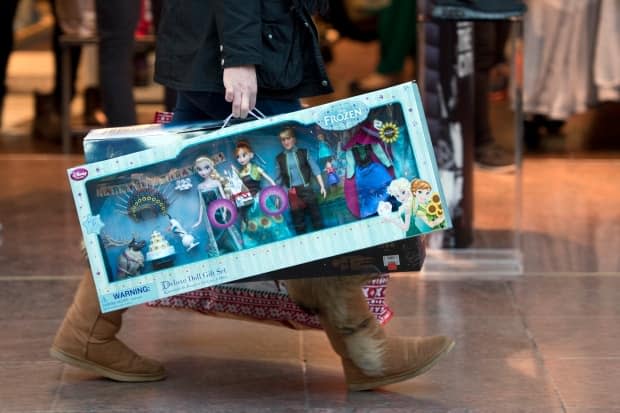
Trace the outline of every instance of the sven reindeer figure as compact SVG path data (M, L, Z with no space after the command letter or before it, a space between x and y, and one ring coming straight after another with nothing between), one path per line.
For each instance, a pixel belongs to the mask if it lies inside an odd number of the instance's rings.
M140 275L144 265L145 258L142 249L146 246L146 241L142 240L136 240L135 236L129 241L118 241L104 235L103 238L105 248L112 246L128 246L119 257L117 263L117 267L116 280L123 280L129 277Z

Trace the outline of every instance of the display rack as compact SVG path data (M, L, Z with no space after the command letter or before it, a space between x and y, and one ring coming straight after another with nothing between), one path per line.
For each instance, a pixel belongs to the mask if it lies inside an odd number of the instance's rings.
M427 238L427 257L421 273L428 277L470 276L485 277L519 275L523 273L523 261L521 243L522 177L522 128L523 122L520 49L523 43L522 17L510 17L509 51L510 75L509 98L504 102L491 105L491 125L496 138L507 149L514 153L515 169L509 173L481 169L473 166L473 134L467 139L463 130L461 157L471 170L461 175L463 179L462 188L472 200L464 206L467 210L462 218L466 220L464 231L470 233L458 235L460 245L452 246L439 236L434 235ZM433 96L428 100L429 87L436 88L437 78L427 79L425 69L428 58L436 58L436 53L445 53L445 49L431 50L427 49L428 24L454 25L467 32L467 26L474 23L452 20L431 20L424 9L424 2L420 2L418 21L418 79L421 87L428 117L429 107L436 103ZM459 124L464 128L471 127L473 111L458 114L463 118ZM473 36L469 39L455 39L459 48L470 46L473 53ZM451 190L457 190L452 182L444 182L442 177L443 187L449 199ZM436 144L435 150L442 170L441 155ZM468 104L472 107L473 99L465 94L460 99L470 98ZM464 211L450 211L458 214ZM464 207L460 203L457 208ZM455 230L460 231L457 224ZM458 217L452 219L458 221Z

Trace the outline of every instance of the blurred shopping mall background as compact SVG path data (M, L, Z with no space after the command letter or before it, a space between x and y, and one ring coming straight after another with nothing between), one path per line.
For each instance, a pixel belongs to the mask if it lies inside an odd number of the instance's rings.
M246 412L492 412L501 411L569 413L619 412L620 398L616 385L620 380L620 185L620 102L602 101L553 123L520 125L535 139L524 146L522 169L504 172L474 167L474 252L468 256L428 255L431 266L421 272L393 274L386 297L395 314L387 330L396 335L448 334L456 338L456 348L439 366L421 377L374 392L347 394L338 360L321 331L303 331L166 309L141 306L129 311L120 337L136 350L164 362L170 374L167 381L148 384L118 384L53 360L47 352L86 266L79 245L81 235L65 170L83 162L81 139L88 130L84 126L85 89L93 85L94 51L85 51L78 75L77 95L71 105L72 134L67 152L60 141L52 123L35 128L35 93L50 94L54 84L54 61L51 49L53 21L48 0L21 0L16 21L15 51L10 58L0 140L0 412ZM351 96L351 84L373 73L379 59L379 42L354 40L326 25L321 28L334 94L305 101L310 105ZM155 112L163 110L164 90L152 81L153 51L145 46L134 60L138 75L134 85L139 123L152 122ZM515 136L515 118L510 97L500 86L489 97L492 128L499 145L511 153L523 137ZM414 62L407 60L400 80L415 80ZM516 253L503 262L492 255L504 248ZM579 0L572 5L595 3Z

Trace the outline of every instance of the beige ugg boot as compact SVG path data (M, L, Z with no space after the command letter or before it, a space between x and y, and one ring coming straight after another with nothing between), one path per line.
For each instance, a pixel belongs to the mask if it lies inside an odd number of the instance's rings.
M333 348L340 355L349 391L368 390L405 380L422 374L430 369L440 358L451 350L455 343L452 339L442 336L420 337L387 337L383 329L369 309L361 288L362 284L371 277L365 276L346 276L338 277L291 280L286 282L290 295L298 304L312 312L317 313Z
M51 356L61 361L77 367L93 371L109 379L125 382L142 382L162 380L166 377L165 371L162 365L156 361L141 357L115 337L121 327L123 310L102 314L100 309L93 280L90 274L85 274L79 286L72 303L53 342L50 352Z

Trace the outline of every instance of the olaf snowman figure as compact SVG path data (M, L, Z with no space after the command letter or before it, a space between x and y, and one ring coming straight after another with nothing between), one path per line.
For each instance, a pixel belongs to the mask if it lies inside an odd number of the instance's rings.
M199 245L199 241L196 241L195 237L186 230L184 228L179 221L175 219L168 215L169 220L170 224L170 230L180 238L182 244L185 248L188 253L191 250L195 247Z

